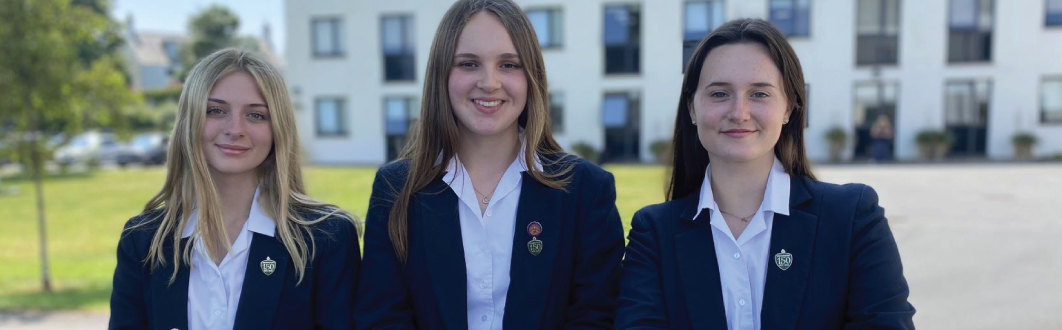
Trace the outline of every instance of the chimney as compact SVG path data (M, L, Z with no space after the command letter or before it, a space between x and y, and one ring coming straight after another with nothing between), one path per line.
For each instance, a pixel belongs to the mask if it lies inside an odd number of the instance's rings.
M274 51L273 46L273 44L271 32L271 28L268 22L263 23L262 34L262 38L271 53L272 52Z

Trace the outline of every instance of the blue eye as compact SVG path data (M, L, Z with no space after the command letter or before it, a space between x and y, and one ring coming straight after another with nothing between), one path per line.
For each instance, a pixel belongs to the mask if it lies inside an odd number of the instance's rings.
M248 114L252 119L259 120L265 120L266 118L263 114L255 112L253 112Z
M502 65L503 68L510 69L516 69L522 67L518 64L512 63L506 63Z
M473 68L479 66L475 63L470 61L466 61L464 62L460 62L456 65L459 67L466 68Z
M769 96L767 93L763 92L757 92L753 94L753 97L758 98L765 98Z
M207 115L215 116L219 115L223 115L225 112L221 108L215 107L208 107L207 111Z
M709 94L710 97L717 98L722 98L727 96L728 95L724 92L718 91L717 92L713 92Z

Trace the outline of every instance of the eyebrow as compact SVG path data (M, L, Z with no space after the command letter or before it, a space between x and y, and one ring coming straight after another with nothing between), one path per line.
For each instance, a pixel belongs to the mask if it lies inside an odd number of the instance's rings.
M208 101L217 103L222 104L229 104L225 101L220 99L212 98L208 98ZM253 107L261 107L269 109L268 108L268 106L264 104L252 103L254 104L249 104L246 106Z
M721 86L726 87L732 86L732 84L727 82L720 82L716 81L718 82L712 82L708 84L705 88L717 86ZM762 87L768 87L777 88L777 87L770 83L764 82L755 82L757 83L752 83L751 86L764 88Z
M511 53L503 53L498 56L498 58L505 59L514 59L518 60L520 59L519 55ZM460 53L455 55L455 58L459 58L463 57L468 58L478 59L479 57L478 55L469 53Z

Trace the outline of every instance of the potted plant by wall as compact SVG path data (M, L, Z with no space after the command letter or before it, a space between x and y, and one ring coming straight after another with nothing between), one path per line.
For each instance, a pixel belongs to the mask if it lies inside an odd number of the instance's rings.
M596 163L598 162L599 153L594 147L587 143L583 142L578 142L572 145L572 151L577 155L591 162Z
M650 144L649 148L656 160L658 164L665 165L669 164L670 160L668 158L669 154L668 152L671 147L671 140L657 140Z
M1029 160L1033 159L1033 154L1032 152L1033 148L1038 142L1037 136L1029 132L1019 132L1013 135L1011 142L1014 149L1015 158L1019 160Z
M841 161L841 158L847 142L847 133L843 128L834 126L825 133L825 137L829 144L829 158L830 162L836 163Z
M929 160L938 161L942 160L950 148L953 141L953 138L950 132L934 130L923 130L916 135L915 139L919 149L919 154L923 160Z

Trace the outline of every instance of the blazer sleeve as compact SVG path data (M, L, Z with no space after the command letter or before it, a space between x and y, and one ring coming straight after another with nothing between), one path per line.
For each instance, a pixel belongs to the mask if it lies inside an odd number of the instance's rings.
M403 279L402 266L397 259L388 229L388 219L394 199L394 192L402 187L388 181L383 168L378 171L374 182L367 213L361 276L358 283L358 299L355 310L355 316L357 329L414 329L414 316L412 302L406 284Z
M127 230L135 220L130 220L123 231L117 247L117 263L113 278L113 287L110 300L110 306L109 329L146 329L149 325L147 307L145 299L145 288L148 284L149 277L143 261L145 255L138 253L136 246L136 238L143 233Z
M354 325L354 307L357 281L359 273L360 259L358 236L356 228L352 221L345 219L334 217L324 222L326 232L315 243L319 248L314 261L316 265L314 272L315 279L313 316L315 329L352 329Z
M664 305L663 291L660 273L661 268L659 243L651 226L647 220L647 209L642 209L635 214L632 221L632 227L628 236L629 240L623 263L623 273L615 329L667 329L669 326Z
M575 262L572 287L566 325L568 329L590 328L595 329L607 329L613 326L619 291L619 282L621 274L621 262L623 255L623 229L616 203L615 181L611 174L602 170L595 180L587 180L581 193L588 198L589 205L584 206L584 216L579 219L575 241ZM587 192L593 195L586 196Z
M850 282L846 329L915 329L912 320L915 309L908 301L909 291L908 285L904 277L897 245L885 218L883 208L878 205L878 195L871 187L863 186L854 216L851 251Z

